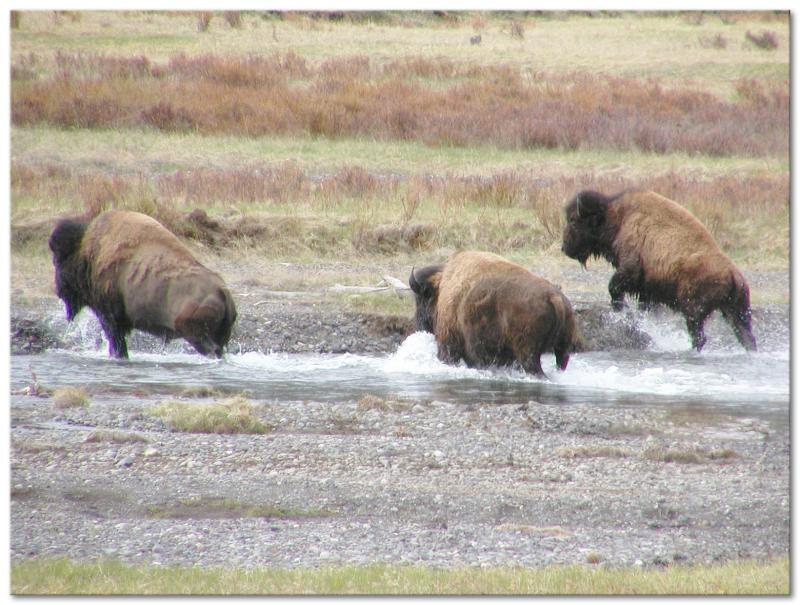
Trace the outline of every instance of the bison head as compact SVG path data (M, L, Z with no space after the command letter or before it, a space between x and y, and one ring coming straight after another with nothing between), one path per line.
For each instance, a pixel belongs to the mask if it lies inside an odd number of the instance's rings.
M85 295L86 288L85 263L80 257L79 253L82 239L87 227L86 223L68 219L63 219L57 223L48 240L55 269L55 283L57 296L64 301L66 307L67 319L71 321L87 303Z
M408 284L415 295L416 308L415 321L417 330L421 331L434 332L436 317L436 305L438 296L439 284L443 267L439 265L433 265L416 270L412 269Z
M607 219L608 205L614 199L593 191L581 191L565 207L566 224L563 233L562 250L568 257L576 259L584 266L590 256L607 256L610 252L611 241Z

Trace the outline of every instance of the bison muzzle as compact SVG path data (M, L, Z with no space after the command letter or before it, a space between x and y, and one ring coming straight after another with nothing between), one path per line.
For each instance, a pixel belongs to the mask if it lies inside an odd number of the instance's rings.
M580 348L580 340L569 301L556 286L524 268L497 255L483 252L466 251L455 254L443 265L434 265L412 270L409 280L416 302L416 326L418 330L432 332L437 342L439 359L447 363L456 363L462 360L470 367L502 366L517 363L527 372L544 378L540 357L544 353L553 350L559 370L566 369L571 353Z
M102 213L89 222L65 218L57 223L49 239L55 270L56 293L65 303L67 317L70 321L85 307L92 308L109 342L109 354L118 358L128 358L126 338L132 329L138 329L170 340L177 337L185 338L200 354L221 357L230 336L237 313L232 297L221 277L200 264L178 238L155 220L143 214L120 210L111 210Z
M566 204L562 251L584 265L590 256L606 259L616 270L608 285L613 310L623 309L625 293L637 297L640 308L647 309L652 303L661 303L683 314L694 348L699 352L705 344L704 323L713 311L720 310L733 329L739 342L746 350L756 350L756 342L752 333L749 287L742 273L721 250L705 226L685 208L673 201L649 191L626 191L610 197L594 191L582 191Z

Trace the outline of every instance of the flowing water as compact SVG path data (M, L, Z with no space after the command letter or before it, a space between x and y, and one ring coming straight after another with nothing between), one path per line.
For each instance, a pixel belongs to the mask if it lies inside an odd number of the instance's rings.
M348 401L368 394L469 403L521 404L529 401L565 405L580 403L602 406L663 406L701 413L712 411L759 417L788 424L790 397L790 351L788 330L759 341L760 352L748 353L736 345L715 345L711 340L702 354L692 351L684 329L646 316L640 318L641 326L654 341L647 351L623 350L574 354L565 373L556 370L552 354L541 358L548 379L536 379L516 369L473 369L439 363L432 334L418 332L408 337L395 353L381 356L349 354L229 353L224 360L211 360L192 353L184 353L178 343L167 344L160 353L131 350L131 359L125 362L108 358L106 344L90 337L76 350L51 350L39 355L10 357L12 391L29 385L32 371L45 386L84 385L92 392L110 390L120 393L135 391L151 394L177 394L189 386L214 387L221 391L244 392L253 399L295 401Z

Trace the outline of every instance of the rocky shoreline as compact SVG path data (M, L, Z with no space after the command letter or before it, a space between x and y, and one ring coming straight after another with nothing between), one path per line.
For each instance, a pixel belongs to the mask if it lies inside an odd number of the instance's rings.
M384 563L449 566L588 564L647 567L782 556L789 554L790 510L790 431L755 420L681 410L631 409L581 405L553 406L530 401L512 405L460 405L436 401L363 398L334 404L274 402L259 403L256 414L271 429L264 436L173 433L147 410L160 401L137 394L94 396L90 407L59 410L47 399L18 395L11 396L11 561L31 557L66 556L80 561L112 557L129 563L213 567L296 567Z
M387 315L342 311L331 301L287 300L262 296L237 297L238 318L228 348L231 352L342 353L392 353L414 329L412 315L413 303L410 299L408 316ZM82 314L89 325L89 334L66 322L62 304L54 296L23 304L12 302L10 324L11 354L32 354L55 348L78 348L87 337L101 340L100 327L87 309ZM650 337L639 329L632 313L613 313L606 301L591 300L573 303L585 350L645 349L651 344ZM787 305L765 305L753 307L754 333L759 341L789 325L789 309ZM709 337L731 346L736 346L730 329L717 314L706 324ZM157 351L163 349L164 342L135 330L128 339L131 350ZM670 319L679 329L683 329L681 318L675 316ZM187 351L191 351L190 346L177 342Z
M397 400L368 396L338 403L257 401L255 414L271 429L264 436L177 433L147 412L162 399L139 392L93 393L90 407L58 409L50 398L11 394L11 560L52 555L88 561L102 557L155 565L259 567L296 567L382 563L452 566L587 564L649 567L789 555L791 445L788 424L707 412L599 405L546 405L526 400L514 405L461 405L433 400ZM231 343L232 351L269 350L292 352L392 352L410 330L410 319L342 312L326 301L283 301L258 294L240 298L240 317ZM88 336L65 323L60 303L53 298L11 305L12 353L31 353L55 346L72 346ZM588 347L645 347L636 330L621 331L604 303L580 300L575 306ZM756 333L788 324L787 306L756 307ZM131 350L164 345L137 334ZM711 323L710 334L730 338L725 326ZM186 395L201 404L212 399Z

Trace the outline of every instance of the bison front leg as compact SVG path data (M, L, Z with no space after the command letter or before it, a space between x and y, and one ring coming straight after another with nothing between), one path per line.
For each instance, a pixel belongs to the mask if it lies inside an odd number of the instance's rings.
M692 340L692 347L700 353L706 342L706 337L704 333L704 323L708 315L707 313L699 316L686 316L686 322L689 333Z
M120 359L128 359L128 354L126 339L126 331L113 318L109 319L102 315L98 315L99 322L109 343L109 354L113 357Z
M608 288L611 299L612 309L615 311L620 311L625 307L624 298L625 294L629 292L633 292L638 282L638 269L627 267L622 267L616 271L609 282Z

